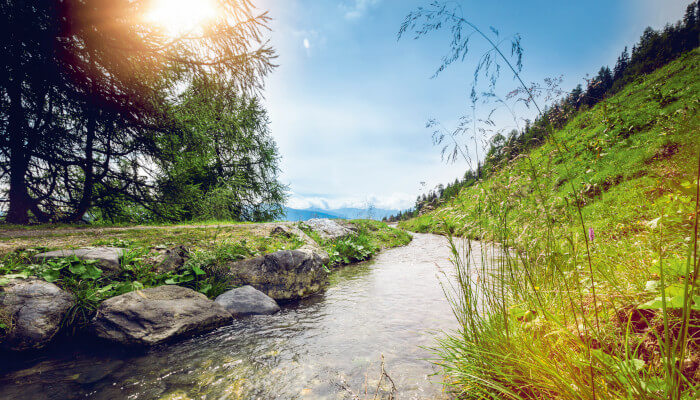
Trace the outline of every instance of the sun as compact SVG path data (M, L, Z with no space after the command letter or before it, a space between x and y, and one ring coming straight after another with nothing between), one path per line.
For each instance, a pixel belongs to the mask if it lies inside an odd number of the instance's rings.
M213 0L152 0L145 15L146 21L161 28L167 36L175 37L194 32L212 22L215 18L217 14L216 5Z

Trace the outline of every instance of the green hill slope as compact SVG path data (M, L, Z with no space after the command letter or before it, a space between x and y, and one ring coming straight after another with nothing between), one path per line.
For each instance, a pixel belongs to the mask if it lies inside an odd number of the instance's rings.
M422 232L448 233L487 240L471 245L472 257L455 257L461 285L453 299L464 330L441 344L448 382L466 398L695 398L700 378L700 296L692 269L697 268L696 184L700 146L700 51L696 49L653 73L638 78L615 95L576 116L539 147L501 167L488 178L462 190L456 198L423 215L399 224L405 229ZM496 242L514 249L500 257L478 260L476 248Z
M561 148L559 152L554 142L548 142L531 152L528 159L520 158L485 181L463 190L455 200L419 217L400 223L407 229L420 232L444 232L445 223L454 234L477 236L482 232L471 213L479 212L478 204L483 200L484 191L505 184L521 206L528 206L527 202L536 198L530 193L521 193L517 191L529 185L532 173L530 162L540 174L548 173L550 186L540 188L549 191L549 200L563 202L571 193L571 181L583 196L585 203L583 209L587 222L605 237L616 237L626 232L622 225L637 225L641 220L657 218L657 207L664 194L676 192L680 183L693 179L697 169L697 147L700 143L700 121L697 114L700 103L700 50L695 50L679 60L647 76L639 78L619 93L590 110L581 113L554 135ZM529 218L527 210L516 206L514 218Z

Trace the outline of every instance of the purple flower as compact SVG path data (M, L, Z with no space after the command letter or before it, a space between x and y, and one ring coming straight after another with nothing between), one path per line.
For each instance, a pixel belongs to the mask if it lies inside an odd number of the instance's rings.
M589 229L589 240L592 241L593 241L595 237L594 230L592 227L590 228Z

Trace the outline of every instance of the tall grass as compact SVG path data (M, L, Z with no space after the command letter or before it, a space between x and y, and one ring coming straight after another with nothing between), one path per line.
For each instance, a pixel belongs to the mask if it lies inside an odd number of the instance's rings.
M650 221L640 219L630 232L595 234L590 207L597 193L571 179L582 174L571 161L582 155L561 142L550 123L546 154L536 159L525 153L458 197L458 211L442 222L445 234L459 230L482 240L461 242L450 237L456 283L444 288L461 328L458 332L441 340L438 349L447 383L458 398L495 399L689 399L698 397L700 353L696 335L700 335L700 296L696 279L698 272L698 196L700 192L700 155L692 187L684 181L685 191L663 206L658 201L645 202L632 198L616 211L627 216L636 205L655 206L659 217ZM442 7L431 13L422 9L408 16L401 33L423 18L426 23L415 30L418 36L449 23L456 38L462 35L481 37L491 48L478 67L492 68L497 57L514 75L528 102L543 110L520 75L519 64L513 64L494 41L472 23ZM672 129L685 129L696 129L697 100L691 103L685 125L677 124ZM609 103L601 104L606 125ZM453 43L456 56L467 52ZM697 152L697 145L691 142L687 151ZM515 54L519 49L519 37L513 44ZM621 165L634 165L630 160L619 160ZM607 222L626 222L613 216ZM456 59L446 58L443 67ZM428 224L439 223L434 217Z
M658 265L658 283L660 304L639 305L640 301L623 277L593 264L602 257L629 257L634 255L605 248L587 250L583 239L574 232L567 233L548 222L544 215L530 221L541 225L529 231L527 239L513 235L523 226L509 226L507 202L501 198L509 192L495 190L483 199L482 209L499 218L500 225L491 225L482 237L491 237L492 242L450 239L457 283L445 289L461 328L459 332L440 341L439 352L449 385L460 398L527 399L602 399L619 398L642 399L691 399L698 395L698 358L697 335L700 330L697 308L698 236L698 185L696 181L695 216L692 226L693 240L686 242L687 255L682 270L665 265L667 254L660 251ZM593 296L594 281L599 286L599 296ZM637 273L648 274L642 267Z

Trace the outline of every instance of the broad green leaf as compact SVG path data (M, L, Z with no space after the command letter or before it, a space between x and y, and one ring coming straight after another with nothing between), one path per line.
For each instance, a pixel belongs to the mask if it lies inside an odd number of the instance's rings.
M52 269L47 269L42 275L43 279L50 283L59 280L60 276L60 270Z
M670 308L683 308L684 304L684 301L685 297L681 294L682 295L675 296L671 298L670 302L667 303L667 307Z
M197 275L204 275L205 273L199 266L195 265L192 266L192 271Z
M672 285L666 288L664 293L668 296L674 296L672 297L679 296L683 296L684 292L684 287L681 285L679 285L675 284L677 285Z
M92 264L90 264L85 266L85 269L81 276L82 279L90 279L94 280L99 278L102 274L102 270Z
M86 267L86 265L82 263L71 263L71 264L68 269L72 273L76 275L81 275L85 273Z
M684 298L683 294L671 297L666 296L666 307L669 309L676 309L684 307ZM645 303L644 303L637 307L638 309L642 309L661 310L663 307L663 301L662 297L658 297Z

